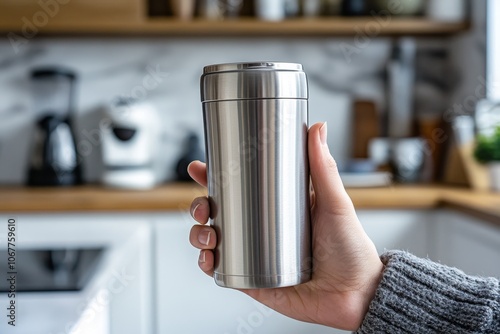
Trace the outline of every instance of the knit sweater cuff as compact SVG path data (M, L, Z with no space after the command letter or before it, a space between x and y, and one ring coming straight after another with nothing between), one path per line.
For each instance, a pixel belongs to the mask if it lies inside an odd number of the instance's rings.
M381 282L361 327L357 332L361 334L376 333L500 333L500 295L499 280L492 278L471 277L456 269L447 267L430 261L418 258L408 253L400 251L391 251L380 256L385 267Z

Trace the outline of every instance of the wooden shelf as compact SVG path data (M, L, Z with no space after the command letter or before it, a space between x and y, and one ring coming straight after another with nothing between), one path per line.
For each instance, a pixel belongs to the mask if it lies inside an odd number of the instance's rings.
M349 18L337 17L309 19L296 19L279 22L265 22L250 18L237 20L217 21L195 20L186 22L167 18L149 19L143 22L139 21L79 22L51 22L45 26L39 28L39 35L94 35L131 36L138 35L155 36L232 37L250 36L269 37L277 36L282 37L315 36L319 37L332 36L354 36L364 34L370 37L411 35L412 36L443 36L457 34L465 31L470 27L468 22L454 23L438 22L420 18L392 18L388 23L380 22L372 17ZM20 22L15 24L3 21L0 25L0 32L5 34L11 32L22 34L22 26Z

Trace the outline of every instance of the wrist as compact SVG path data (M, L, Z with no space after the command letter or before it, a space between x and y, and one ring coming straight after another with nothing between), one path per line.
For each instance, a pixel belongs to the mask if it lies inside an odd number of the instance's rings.
M364 293L364 299L362 307L362 311L361 313L362 317L360 322L358 328L360 327L365 317L369 310L369 306L374 299L379 286L382 279L383 273L385 269L385 265L379 260L376 267L367 283L367 287Z
M370 304L374 299L378 288L382 278L385 267L380 259L376 259L379 261L373 263L369 271L364 272L364 282L352 298L352 309L353 313L352 326L349 330L354 331L358 330L361 326L369 310Z

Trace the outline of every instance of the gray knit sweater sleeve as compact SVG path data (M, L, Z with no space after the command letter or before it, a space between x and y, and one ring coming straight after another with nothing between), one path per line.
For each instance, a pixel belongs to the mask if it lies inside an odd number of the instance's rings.
M393 251L383 254L381 258L386 267L378 290L361 327L357 334L386 333L500 333L500 292L499 281L494 278L483 278L467 276L461 271L438 264L428 260L418 258L408 253L399 251Z

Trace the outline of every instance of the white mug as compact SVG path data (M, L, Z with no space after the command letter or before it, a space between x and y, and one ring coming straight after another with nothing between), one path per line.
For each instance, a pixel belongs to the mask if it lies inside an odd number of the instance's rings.
M466 19L466 0L429 0L427 7L427 16L432 19L437 21L454 22L460 22Z
M256 0L256 12L259 19L269 21L279 21L285 19L285 0Z

